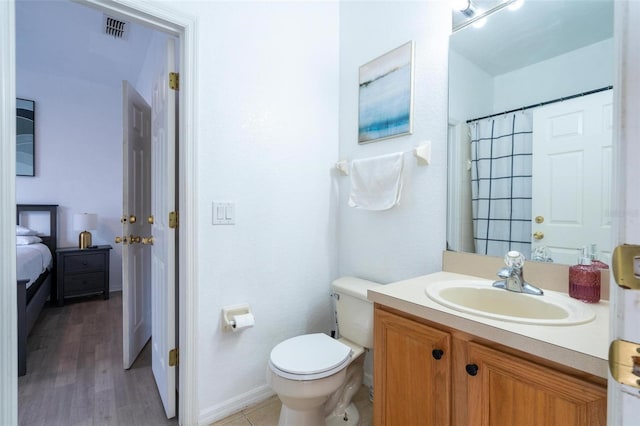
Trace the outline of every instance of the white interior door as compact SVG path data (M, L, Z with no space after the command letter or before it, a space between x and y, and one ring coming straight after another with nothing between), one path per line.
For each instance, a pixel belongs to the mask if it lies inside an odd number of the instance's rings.
M169 221L169 212L175 212L175 158L176 112L176 92L169 87L169 72L176 72L175 61L175 41L169 38L167 48L167 59L165 65L154 81L152 100L152 199L154 219L152 230L154 241L152 248L152 310L153 314L152 329L152 369L168 419L174 417L176 412L176 366L169 363L169 352L176 347L175 330L175 272L176 240L175 227L171 227Z
M578 261L578 248L596 243L602 255L602 260L610 264L611 249L611 225L612 127L613 121L612 94L611 90L552 104L533 110L533 166L532 237L533 247L541 244L548 247L555 262L573 264Z
M129 369L151 336L150 257L150 250L141 244L140 236L150 235L150 226L146 220L151 210L150 184L151 172L151 108L127 81L123 81L123 212L122 220L123 242L122 262L123 270L123 364L125 369Z

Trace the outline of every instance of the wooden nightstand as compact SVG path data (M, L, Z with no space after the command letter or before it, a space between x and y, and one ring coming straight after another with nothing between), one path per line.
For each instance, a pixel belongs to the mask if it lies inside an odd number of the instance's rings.
M80 249L76 247L70 248L59 248L57 251L57 306L63 306L65 298L101 293L104 299L109 299L109 254L112 247L109 245L102 245L95 248Z

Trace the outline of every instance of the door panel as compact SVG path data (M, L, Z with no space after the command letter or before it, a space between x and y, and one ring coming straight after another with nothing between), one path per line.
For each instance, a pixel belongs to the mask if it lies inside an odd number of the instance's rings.
M541 244L548 247L555 262L573 264L577 262L579 248L596 243L605 263L610 263L611 248L611 217L609 208L611 204L612 140L612 91L603 92L550 105L536 109L533 114L533 190L532 218L543 218L542 223L532 222L532 235L540 232L543 236L541 240L532 239L533 247Z
M137 236L144 235L150 231L145 219L150 209L151 147L151 108L127 81L123 81L123 222L123 245L123 367L129 369L151 336L150 271L150 252L138 242Z
M174 417L176 412L175 390L176 386L176 367L169 365L168 353L176 347L175 330L175 273L176 239L175 228L171 228L169 222L169 212L175 211L175 170L176 92L169 88L169 72L175 71L175 43L173 39L168 39L166 63L154 81L153 91L152 138L153 147L152 178L152 200L154 220L152 231L154 242L151 248L152 304L153 320L152 369L161 397L167 417Z

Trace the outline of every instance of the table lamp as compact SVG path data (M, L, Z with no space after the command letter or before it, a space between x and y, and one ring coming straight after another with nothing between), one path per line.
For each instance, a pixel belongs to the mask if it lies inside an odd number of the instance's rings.
M79 249L85 249L92 246L92 234L87 230L93 230L97 228L97 214L87 213L82 213L80 214L75 214L73 218L73 226L74 230L81 231L79 235Z

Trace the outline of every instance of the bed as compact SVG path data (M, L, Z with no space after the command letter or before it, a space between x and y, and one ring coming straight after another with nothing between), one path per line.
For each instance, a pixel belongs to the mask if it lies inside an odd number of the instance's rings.
M55 257L57 245L57 205L25 204L17 204L17 235L17 243L16 247L17 259L16 269L17 275L18 349L18 376L26 375L27 338L48 298L54 302L55 288ZM31 229L36 232L25 232L32 235L23 235L22 228ZM41 225L44 216L45 226L40 229L33 225ZM22 238L20 237L34 237L38 238ZM36 242L39 238L40 242Z

